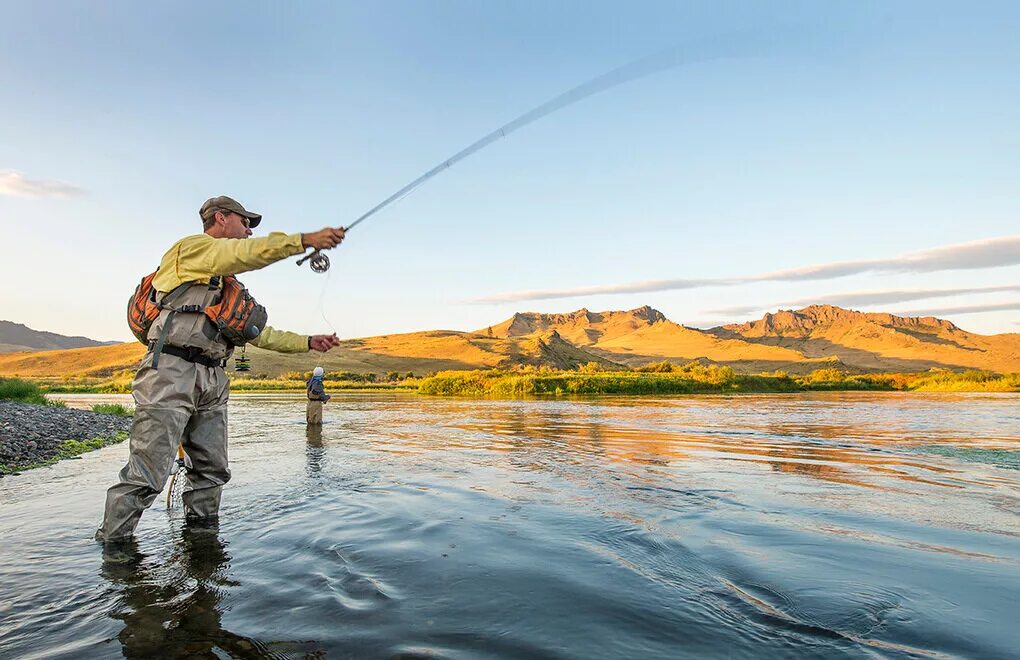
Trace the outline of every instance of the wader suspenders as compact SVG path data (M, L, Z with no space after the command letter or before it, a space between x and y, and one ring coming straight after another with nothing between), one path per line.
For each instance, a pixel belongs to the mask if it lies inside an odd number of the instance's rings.
M179 308L168 307L168 300L174 297L180 292L186 291L194 284L189 281L180 285L167 294L159 304L160 309L170 309L154 348L152 349L153 355L152 368L158 368L159 358L164 346L170 325L176 313L198 313L203 312L209 301L209 294L207 294L205 304L201 305L196 304L184 305ZM208 291L215 291L219 286L220 276L214 276L209 280Z

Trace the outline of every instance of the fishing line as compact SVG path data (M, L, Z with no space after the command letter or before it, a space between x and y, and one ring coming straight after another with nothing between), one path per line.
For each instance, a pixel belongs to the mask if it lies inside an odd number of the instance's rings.
M337 334L337 330L328 320L324 312L324 301L331 274L327 268L326 275L326 279L323 284L320 294L319 301L319 307L320 315L323 320L332 331L335 336Z
M762 45L763 40L773 41L787 40L788 35L777 32L766 34L759 30L732 34L661 51L626 64L587 81L530 110L479 139L436 165L358 217L344 229L346 233L388 206L403 199L436 175L489 145L534 122L584 99L632 81L685 64L742 56ZM314 272L329 272L329 258L317 249L297 261L299 266L308 260ZM325 319L322 303L325 292L325 285L320 300L320 311Z

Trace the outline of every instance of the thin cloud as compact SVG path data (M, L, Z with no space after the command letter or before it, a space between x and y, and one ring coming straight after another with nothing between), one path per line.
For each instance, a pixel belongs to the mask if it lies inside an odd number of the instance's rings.
M693 289L714 286L725 286L731 284L737 284L741 280L703 279L676 279L674 280L654 280L618 285L595 286L567 289L550 289L514 292L475 299L468 302L477 303L496 303L529 300L538 300L558 298L579 297L607 294L618 294L683 289Z
M767 281L800 281L823 280L875 272L931 272L947 270L980 269L1020 264L1020 236L1011 236L941 247L890 258L836 262L776 271L750 276L730 278L654 280L624 284L512 292L474 299L473 303L499 303L632 293L728 286Z
M1020 236L1012 236L941 247L891 258L840 262L783 270L750 277L745 281L791 281L829 279L871 272L911 272L918 273L948 270L977 269L1020 264Z
M60 181L39 180L27 179L21 173L14 171L0 171L0 196L25 197L29 198L64 197L70 197L84 194L84 190L71 184Z
M873 305L897 303L924 299L965 295L977 295L989 293L1012 292L1020 292L1020 284L1003 286L938 289L878 290L835 294L810 298L763 306L738 306L709 310L710 314L735 315L744 315L771 309L785 309L798 308L813 304L827 304L844 307L865 307Z
M898 316L911 316L915 317L934 316L960 315L981 313L997 311L1009 311L1020 310L1020 301L1012 302L950 307L913 310L897 313Z

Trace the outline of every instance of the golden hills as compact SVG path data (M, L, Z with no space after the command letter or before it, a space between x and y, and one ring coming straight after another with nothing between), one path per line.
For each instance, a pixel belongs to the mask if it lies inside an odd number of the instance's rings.
M473 332L427 331L347 340L326 355L285 355L248 347L254 373L275 376L288 372L304 372L319 364L331 372L426 374L442 370L501 368L529 365L568 369L593 361L609 368L622 365L632 367L664 360L682 363L694 360L731 366L740 373L780 370L801 374L832 365L851 372L920 372L935 368L988 370L1003 373L1020 371L1020 333L983 336L965 331L949 322L931 317L917 318L860 312L824 305L775 312L756 321L701 330L674 323L658 311L647 306L627 311L592 312L585 309L563 314L519 313L496 325ZM134 367L145 351L141 344L133 343L97 347L0 354L0 375L33 377L102 376Z
M1012 333L988 336L970 333L959 328L950 322L932 317L901 317L886 313L863 313L826 305L814 305L795 311L780 311L750 323L726 325L709 331L717 337L738 339L759 345L796 350L807 358L835 358L848 365L870 371L920 372L933 368L966 369L980 369L1005 373L1020 371L1020 334Z

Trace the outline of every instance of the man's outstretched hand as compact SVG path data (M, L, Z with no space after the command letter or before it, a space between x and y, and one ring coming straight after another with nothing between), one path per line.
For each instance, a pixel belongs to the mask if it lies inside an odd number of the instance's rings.
M309 337L309 349L320 352L326 352L332 348L340 345L340 341L335 333L330 335L313 335Z
M336 228L326 227L319 231L302 234L302 247L305 248L311 247L318 250L334 248L343 241L346 231L342 228Z

